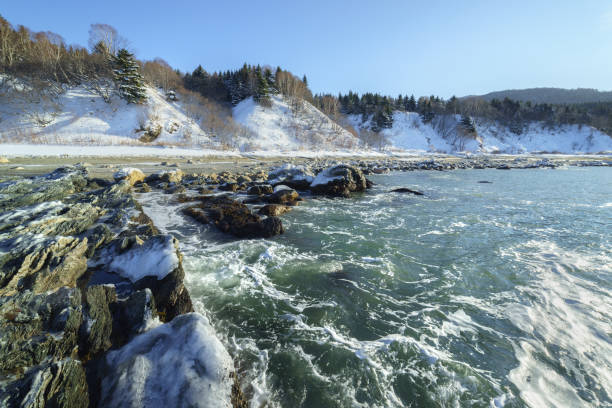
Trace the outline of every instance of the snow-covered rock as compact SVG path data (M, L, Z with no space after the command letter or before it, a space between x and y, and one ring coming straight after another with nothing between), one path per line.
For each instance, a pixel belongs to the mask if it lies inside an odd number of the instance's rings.
M136 282L147 276L155 277L157 280L161 280L176 269L179 265L179 259L177 255L178 241L171 235L159 235L151 238L140 245L136 244L132 246L129 250L114 256L109 266L109 269L128 279L132 282Z
M144 181L145 175L140 169L134 168L123 168L115 173L113 176L116 181L120 181L126 179L129 183L132 187L135 183Z
M196 313L191 313L175 317L171 322L159 326L136 337L122 348L108 353L105 360L106 366L101 387L101 406L146 407L231 407L230 401L232 382L230 374L233 370L233 364L231 358L206 318Z

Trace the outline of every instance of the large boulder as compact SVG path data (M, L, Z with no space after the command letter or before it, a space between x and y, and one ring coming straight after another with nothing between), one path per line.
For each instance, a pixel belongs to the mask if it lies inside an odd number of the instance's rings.
M263 220L260 216L253 214L249 208L245 204L227 197L214 197L200 196L200 204L183 209L183 213L203 223L210 223L214 225L223 232L228 233L240 238L267 238L284 233L281 220L275 217L269 217Z
M143 182L145 178L145 174L139 169L135 168L123 168L115 173L113 176L116 181L126 180L132 186L139 182Z
M102 376L100 406L153 407L230 407L232 384L233 362L206 318L196 312L179 316L170 322L159 326L136 337L120 349L108 352L100 371Z
M257 195L259 196L267 194L272 194L274 191L272 186L268 184L258 184L260 185L255 185L248 188L247 193L247 194L252 195Z
M144 181L150 184L159 182L174 183L179 183L182 181L184 174L180 169L169 171L165 170L155 173L151 174L150 176L146 177Z
M307 190L315 177L314 173L311 168L301 165L296 165L289 163L283 165L272 170L268 175L268 182L273 185L285 185L297 190Z
M92 268L97 268L98 274L101 270L118 275L131 282L136 290L150 289L154 297L158 312L163 321L168 321L177 315L193 311L193 307L187 290L184 285L184 271L182 267L182 257L178 248L178 241L171 235L155 235L143 241L137 236L131 236L116 240L102 250L94 260L89 262Z
M367 187L367 181L361 170L352 166L342 164L327 168L321 171L312 182L310 186L311 192L316 195L336 196L345 197L349 197L351 192L358 192L365 191Z

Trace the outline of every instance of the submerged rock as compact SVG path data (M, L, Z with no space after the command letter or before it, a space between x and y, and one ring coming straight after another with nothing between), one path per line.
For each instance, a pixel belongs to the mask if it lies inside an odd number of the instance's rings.
M408 193L421 196L425 194L421 192L407 188L398 188L396 189L391 190L391 192L400 193Z
M199 314L191 313L177 317L169 323L157 327L136 337L120 349L108 352L102 368L101 397L100 406L159 407L230 407L230 400L233 382L231 376L233 365L231 358L215 334L207 319Z

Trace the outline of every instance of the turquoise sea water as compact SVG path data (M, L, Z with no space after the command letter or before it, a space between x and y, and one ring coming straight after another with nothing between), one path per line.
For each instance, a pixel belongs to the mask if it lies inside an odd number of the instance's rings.
M492 407L612 407L612 170L603 168L570 168L551 170L460 170L449 172L410 172L370 177L378 184L366 193L347 199L309 199L282 218L288 232L271 240L231 240L209 228L192 224L166 203L167 196L148 197L145 207L160 227L176 235L182 243L187 285L198 310L208 315L238 365L241 382L254 407ZM388 192L392 188L405 186L426 192L424 197Z

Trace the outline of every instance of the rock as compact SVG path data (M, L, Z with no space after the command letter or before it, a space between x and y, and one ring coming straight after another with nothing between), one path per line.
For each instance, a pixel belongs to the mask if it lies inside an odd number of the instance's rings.
M290 189L280 189L269 195L265 197L265 201L269 203L276 204L283 204L291 202L294 202L299 199L299 195L296 190Z
M6 157L0 156L0 164L4 164L9 163L9 161Z
M485 184L493 184L491 183L493 182L484 180L482 181L478 181L478 183Z
M313 181L310 187L313 194L318 195L349 197L351 192L357 192L364 191L367 187L366 179L361 170L352 166L344 165L337 165L321 171Z
M290 211L291 208L287 206L283 205L275 204L268 204L261 208L258 212L259 214L267 216L278 216Z
M85 371L80 361L69 358L64 360L44 364L30 369L24 378L16 381L0 383L0 406L7 407L28 407L33 408L56 407L65 407L86 408L89 404L88 386Z
M85 256L88 249L87 238L79 238L58 236L42 238L38 236L27 235L0 241L0 296L13 295L20 291L31 290L35 293L41 293L56 289L62 286L75 287L77 281L87 269L87 260Z
M250 177L243 175L242 175L237 178L237 182L241 184L245 183L249 183L253 181L252 180Z
M281 220L273 216L263 220L257 215L252 213L246 205L242 203L227 197L211 197L203 196L199 205L189 207L182 211L187 215L201 222L212 223L223 232L229 233L240 238L267 238L284 232Z
M206 318L198 314L192 313L180 316L170 322L150 330L136 337L120 349L108 352L100 370L101 378L101 396L99 406L106 407L125 406L129 407L144 406L173 407L225 407L229 408L233 382L230 375L233 371L233 362Z
M371 169L371 172L375 174L382 174L389 173L389 169L385 167L376 167Z
M132 337L143 332L154 322L158 315L153 294L149 287L132 293L127 299L118 301L112 304L111 308L113 312L113 342L120 345L124 344Z
M82 190L87 186L87 172L86 168L68 167L60 168L49 174L29 179L22 179L0 184L0 213L18 207L49 201L61 199L69 195Z
M252 186L247 190L247 194L252 195L259 195L272 194L273 192L273 187L270 185L266 184L262 184L260 185L256 185Z
M303 191L308 189L315 177L311 168L300 165L294 165L290 163L287 163L271 171L268 175L268 180L270 184L275 185L283 184L295 189Z
M15 166L10 168L13 170L25 170L25 168L21 166Z
M414 190L407 188L399 188L391 190L391 192L400 193L410 193L412 194L421 196L425 194L424 193Z
M150 289L154 297L158 312L163 321L168 321L177 315L194 311L188 292L183 283L184 277L181 255L178 249L178 241L171 235L155 235L143 241L136 237L130 237L116 240L102 250L94 260L90 261L90 265L97 268L98 273L104 271L118 275L130 281L136 290Z
M140 186L140 193L145 193L150 192L152 191L150 186L147 183L143 182Z
M111 304L115 303L117 299L114 286L110 285L98 285L87 288L86 293L86 308L85 313L88 320L87 328L83 336L85 339L81 354L96 355L109 349L112 345L111 336L113 329L113 321L111 313Z
M177 169L172 171L162 171L152 174L144 179L145 183L160 182L173 183L177 183L177 184L181 182L184 175L181 169Z
M24 291L11 296L0 296L0 377L9 372L17 372L22 369L36 365L50 358L62 359L71 355L76 348L78 343L79 330L82 320L81 293L77 288L61 288L53 292L36 294L31 291Z
M136 168L123 168L114 174L113 177L116 181L126 180L132 186L137 183L143 182L145 178L145 174L140 170Z
M221 191L227 191L236 192L239 188L240 187L238 183L226 183L221 185L217 188Z

